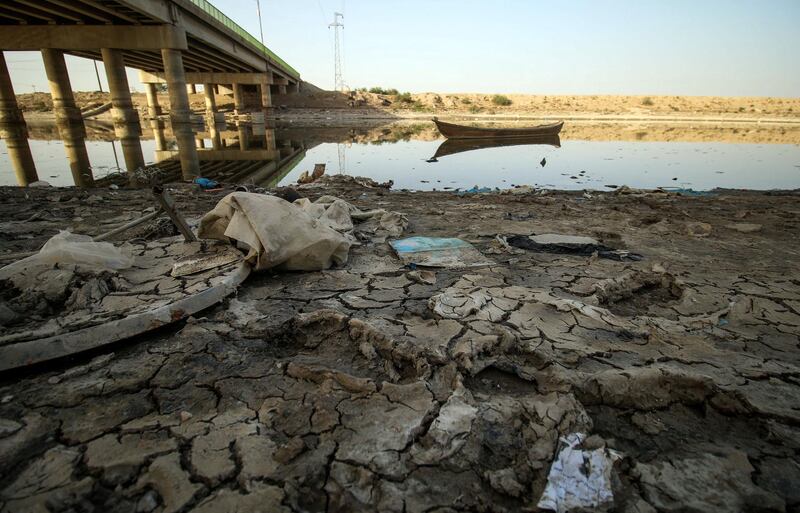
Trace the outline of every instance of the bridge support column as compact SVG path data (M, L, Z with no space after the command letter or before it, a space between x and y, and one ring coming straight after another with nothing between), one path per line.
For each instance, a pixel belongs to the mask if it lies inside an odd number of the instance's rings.
M83 124L83 121L80 110L76 106L64 57L63 51L55 49L41 49L46 73L49 82L54 110L57 123Z
M237 122L239 145L241 151L247 151L250 147L250 131L248 130L249 126L246 124L241 122Z
M160 105L159 105L157 93L156 84L152 83L145 83L148 110L148 114L150 118L156 118L162 114L162 110Z
M186 84L187 94L196 94L196 85L194 84Z
M18 105L7 65L2 51L0 51L0 123L24 123L24 119Z
M200 176L199 159L195 141L195 134L189 124L184 124L179 126L173 125L173 131L178 144L179 154L183 179L190 180Z
M206 111L212 118L213 114L217 112L216 99L215 100L214 85L207 83L204 86L204 91Z
M263 81L259 86L261 97L261 105L262 109L270 109L272 106L272 99L270 85L267 81Z
M194 138L190 123L191 114L186 84L185 73L181 52L173 49L162 49L162 58L165 70L165 77L168 85L170 100L170 116L174 133L178 142L179 154L183 177L187 179L199 176L200 172L197 151L194 142Z
M234 98L234 108L236 114L240 114L245 112L246 106L245 108L244 92L241 84L236 83L232 84Z
M285 85L279 85L278 88L279 94L284 95L288 94L287 93L287 86Z
M139 124L129 124L127 125L118 125L115 130L116 134L120 141L123 153L126 169L129 174L141 168L146 167L140 140L141 130Z
M85 129L83 125L78 125L60 124L59 131L69 163L74 183L78 187L90 187L94 185L93 175L85 143Z
M103 48L101 52L111 95L113 120L115 124L139 124L138 114L134 108L131 98L130 89L124 63L122 52L117 49Z
M165 151L167 147L165 132L165 124L160 120L154 119L150 121L150 125L153 132L155 143L155 151Z
M4 140L7 149L9 160L14 171L18 185L25 186L39 180L28 141L28 135L26 125L19 123L12 124L0 124L0 139Z

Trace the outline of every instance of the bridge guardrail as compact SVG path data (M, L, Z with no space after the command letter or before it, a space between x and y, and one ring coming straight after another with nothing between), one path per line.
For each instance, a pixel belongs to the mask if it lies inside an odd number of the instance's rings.
M294 77L299 79L300 75L297 71L248 32L223 13L207 0L190 0L192 4L197 6L209 15L236 33L265 54L272 60L278 63Z

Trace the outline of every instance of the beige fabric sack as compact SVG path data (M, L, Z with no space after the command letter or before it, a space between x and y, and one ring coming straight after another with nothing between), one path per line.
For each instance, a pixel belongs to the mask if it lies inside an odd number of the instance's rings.
M277 268L285 270L316 271L347 263L350 244L346 238L323 222L314 218L298 206L276 197L253 193L237 192L225 196L214 208L202 218L198 232L199 237L226 241L232 239L246 244L250 249L246 259L258 270Z

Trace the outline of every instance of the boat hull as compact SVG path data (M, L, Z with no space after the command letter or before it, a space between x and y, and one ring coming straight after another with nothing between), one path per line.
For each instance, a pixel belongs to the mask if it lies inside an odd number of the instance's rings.
M563 121L526 128L502 128L472 127L443 122L434 118L433 120L441 134L448 139L495 138L518 138L535 136L556 135L560 133L564 123Z

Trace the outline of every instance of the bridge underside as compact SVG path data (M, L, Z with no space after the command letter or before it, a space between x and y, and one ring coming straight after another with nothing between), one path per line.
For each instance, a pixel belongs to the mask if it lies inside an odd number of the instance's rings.
M181 48L186 71L195 72L269 72L293 85L300 79L297 73L278 59L274 58L228 26L215 20L190 0L174 0L167 2L152 0L4 0L0 5L0 50L39 50L48 33L68 27L74 44L58 39L58 48L68 54L102 61L100 46L93 48L83 48L83 35L88 30L100 34L103 27L112 29L102 47L119 49L126 66L150 72L165 71L159 48L145 48L156 43L147 37L147 29L160 26L175 27L185 32L185 47ZM113 28L135 33L138 27L144 35L139 38L139 45L119 46L118 37Z
M158 119L163 115L156 88L165 83L169 92L170 118L179 142L180 166L184 177L198 176L201 168L191 129L192 115L188 94L196 92L196 83L204 84L206 112L213 123L219 120L214 93L224 86L233 94L236 116L248 116L248 99L257 94L258 111L271 108L273 90L277 95L299 90L300 75L283 60L205 0L1 0L0 5L0 131L14 156L15 169L22 185L34 180L36 173L25 134L25 122L18 105L3 51L40 51L50 87L54 113L77 184L91 185L93 180L85 146L83 115L76 105L64 56L68 54L102 61L108 78L113 118L123 146L127 168L134 171L144 165L141 149L136 143L140 132L139 115L132 102L126 67L138 69L146 88L149 118Z

